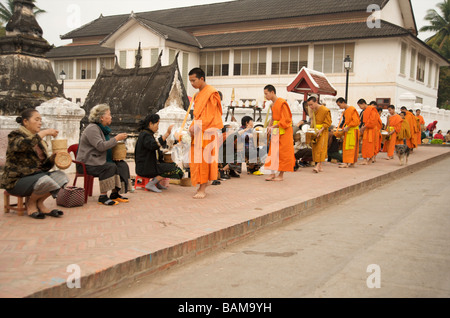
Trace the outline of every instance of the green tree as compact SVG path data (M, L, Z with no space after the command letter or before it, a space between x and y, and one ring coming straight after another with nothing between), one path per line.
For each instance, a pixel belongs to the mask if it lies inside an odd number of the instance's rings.
M425 18L430 24L421 28L419 32L434 32L436 33L425 41L427 44L446 58L450 59L450 0L445 0L441 3L437 4L437 8L439 9L440 13L434 9L428 10ZM450 67L440 67L440 79L438 97L438 107L443 108L450 109Z
M8 23L14 12L14 0L5 0L1 2L0 3L0 23L4 24ZM46 11L36 7L35 6L34 11L35 16L45 13ZM33 4L37 0L32 0Z
M440 78L438 96L438 108L450 110L450 68L448 67L441 67L440 70Z

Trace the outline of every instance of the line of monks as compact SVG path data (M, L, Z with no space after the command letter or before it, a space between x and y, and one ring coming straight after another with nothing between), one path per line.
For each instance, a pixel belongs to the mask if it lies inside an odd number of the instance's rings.
M355 107L349 106L344 98L339 98L336 102L340 109L344 110L340 119L338 129L334 134L338 137L343 137L343 163L338 167L343 168L353 167L357 162L360 152L363 159L362 165L366 165L375 162L377 155L381 152L387 152L387 160L393 159L396 145L405 143L412 152L421 142L421 132L423 131L425 122L423 117L420 114L420 110L416 110L416 117L411 111L402 106L400 114L397 114L394 104L388 107L389 115L387 122L383 130L383 124L381 118L382 109L378 108L376 102L372 102L368 105L364 99L360 99L357 104L361 110L360 114ZM318 164L314 170L316 172L322 171L321 166L321 162L325 161L326 156L328 136L326 132L331 125L331 113L325 106L319 105L315 97L311 97L308 101L308 107L314 110L316 130L318 133L318 138L312 146L313 152L313 160Z
M381 112L374 101L368 105L362 98L357 105L363 110L359 114L355 107L349 106L344 98L339 98L336 103L343 111L337 131L332 133L343 138L343 163L338 167L345 168L354 166L358 161L361 139L362 143L361 153L364 160L362 164L374 163L379 152L387 152L387 159L393 159L396 144L406 143L412 151L421 141L421 132L425 123L418 110L417 117L404 107L401 108L401 113L397 114L393 105L389 106L389 117L384 131L380 116ZM204 70L195 67L189 74L189 78L191 85L200 91L194 96L194 120L189 130L192 138L190 170L192 186L199 186L194 196L195 200L206 198L206 189L210 182L218 179L218 154L214 147L210 147L214 140L204 140L205 132L209 130L219 130L223 128L221 99L218 91L206 83ZM283 181L285 172L293 172L296 161L294 151L293 121L289 105L286 100L277 97L275 86L267 85L264 89L265 98L272 103L271 109L272 119L267 127L270 138L270 145L264 169L271 171L265 181ZM332 123L330 110L319 102L316 97L310 97L307 102L312 118L311 127L314 131L315 137L312 146L313 160L316 164L313 172L318 173L323 171L322 163L326 160L328 153L328 139L329 129ZM200 160L193 160L199 153L195 153L195 147L200 150ZM201 122L201 128L197 127L196 123ZM209 147L214 151L203 151ZM382 150L382 140L385 144Z

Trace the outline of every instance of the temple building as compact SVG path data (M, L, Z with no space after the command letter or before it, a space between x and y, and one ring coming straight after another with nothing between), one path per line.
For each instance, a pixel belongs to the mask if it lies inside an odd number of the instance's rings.
M287 87L303 67L325 74L337 91L337 97L345 95L347 73L344 67L344 59L348 56L352 61L352 67L349 71L348 96L349 104L355 105L358 99L364 98L369 102L373 100L386 107L390 104L399 105L405 95L413 102L436 110L440 67L449 65L447 60L420 40L410 0L349 0L345 1L323 0L242 0L205 5L111 16L102 16L62 36L64 40L73 39L71 44L53 49L46 55L53 63L55 75L63 70L68 76L65 83L66 96L72 100L83 104L102 67L113 69L116 60L121 68L133 68L138 42L142 42L142 67L153 67L161 56L162 65L171 65L177 57L182 80L190 97L196 92L188 83L188 71L194 67L200 66L206 71L207 81L223 93L225 104L230 103L233 90L237 99L263 100L263 87L271 83L277 88L279 96L287 99L290 104L303 99L300 95L288 92Z

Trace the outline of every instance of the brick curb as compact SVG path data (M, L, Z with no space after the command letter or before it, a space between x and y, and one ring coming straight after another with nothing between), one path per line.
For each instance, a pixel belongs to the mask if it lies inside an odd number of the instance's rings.
M299 218L314 214L316 210L332 203L336 203L355 195L379 186L386 182L387 178L391 179L398 178L431 165L450 156L450 151L371 179L301 202L297 199L292 199L279 204L275 207L267 207L268 213L266 214L185 242L114 265L104 270L81 277L81 283L82 289L69 289L65 283L47 288L27 296L25 298L61 298L84 297L95 297L109 289L124 286L143 278L166 270L174 266L183 264L195 259L196 257L207 254L256 235L264 230L268 230Z

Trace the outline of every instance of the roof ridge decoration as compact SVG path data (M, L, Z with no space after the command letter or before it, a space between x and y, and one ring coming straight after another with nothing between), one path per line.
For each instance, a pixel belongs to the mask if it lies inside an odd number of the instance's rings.
M324 73L303 67L293 80L287 87L287 91L306 95L312 93L320 95L328 95L337 96L337 89L333 86Z

